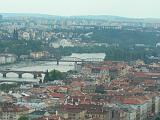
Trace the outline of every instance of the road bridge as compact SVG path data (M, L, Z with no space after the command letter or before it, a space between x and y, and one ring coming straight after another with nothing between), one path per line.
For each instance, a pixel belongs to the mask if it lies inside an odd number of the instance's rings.
M16 73L20 79L21 78L23 77L23 74L27 73L32 74L35 79L38 77L42 77L42 73L43 74L47 73L43 71L23 71L9 70L0 70L0 72L4 78L6 78L8 73Z

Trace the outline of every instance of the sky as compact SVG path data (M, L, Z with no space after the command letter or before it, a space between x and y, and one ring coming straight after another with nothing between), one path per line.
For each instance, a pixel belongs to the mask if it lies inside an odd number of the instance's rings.
M160 18L160 0L0 0L0 13L37 13L53 15L69 16L76 15L110 15L127 17L138 18Z

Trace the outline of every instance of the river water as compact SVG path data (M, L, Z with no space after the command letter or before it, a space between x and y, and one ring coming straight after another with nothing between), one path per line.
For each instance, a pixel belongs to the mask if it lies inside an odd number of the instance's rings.
M58 66L56 62L50 62L46 61L40 62L42 61L38 61L36 62L23 62L10 65L0 66L0 69L7 69L21 71L45 71L49 70L50 71L54 69L58 70L62 72L65 72L69 70L73 70L74 68L74 63L66 62L60 62L60 63ZM24 81L33 82L37 82L39 81L38 79L40 78L35 79L34 80L33 75L26 73L27 74L23 74L23 78L18 78L18 75L15 73L8 73L6 78L3 78L1 73L0 75L0 81L1 81L5 80L6 82L9 81ZM105 53L84 53L82 54L74 53L70 56L67 57L74 57L82 59L93 58L100 58L104 59L105 57ZM42 79L44 76L43 74Z

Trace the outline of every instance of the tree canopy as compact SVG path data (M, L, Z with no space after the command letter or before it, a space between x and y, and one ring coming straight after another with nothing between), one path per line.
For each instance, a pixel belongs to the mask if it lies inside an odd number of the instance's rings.
M62 80L66 78L66 73L64 73L54 69L55 70L53 70L49 72L47 70L44 80L45 82L57 80Z
M98 93L105 94L106 93L105 88L103 85L98 85L97 87L96 85L96 89L95 92Z
M19 120L29 120L29 118L25 116L23 116L18 119Z
M7 52L15 54L19 56L23 54L28 54L32 51L33 52L37 51L41 51L43 50L42 47L42 43L41 41L37 41L29 40L28 41L22 40L0 40L0 52Z

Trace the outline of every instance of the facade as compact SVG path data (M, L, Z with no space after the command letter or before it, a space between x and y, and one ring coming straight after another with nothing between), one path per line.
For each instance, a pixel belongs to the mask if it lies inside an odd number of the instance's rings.
M82 92L87 93L95 93L96 87L95 85L87 85L82 88Z
M64 111L62 111L64 110L60 111L61 116L65 119L68 120L66 119L71 120L85 120L85 113L86 111L85 110L75 109L68 109Z
M43 51L41 52L34 52L30 53L30 57L34 59L38 59L43 58L47 56L48 56L48 52Z
M110 111L102 110L88 110L86 113L86 118L96 119L101 120L111 120L111 112Z
M0 54L0 64L7 64L16 62L17 58L17 56L13 54Z
M2 103L0 107L1 108L0 115L0 120L17 120L22 116L28 114L29 110L29 109L23 106L24 107L16 105L15 105L12 103Z

